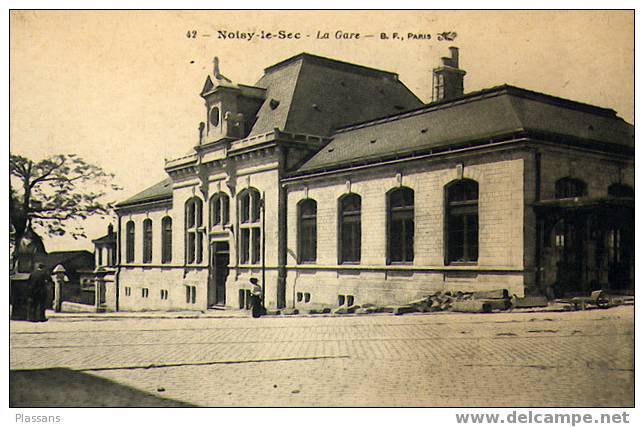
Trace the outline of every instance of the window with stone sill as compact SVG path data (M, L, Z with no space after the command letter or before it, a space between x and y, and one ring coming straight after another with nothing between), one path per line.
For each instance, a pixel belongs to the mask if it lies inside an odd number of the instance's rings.
M148 218L143 221L143 263L152 263L152 220Z
M304 199L298 203L298 257L300 263L315 262L317 254L317 204L315 200L311 199Z
M258 264L261 259L261 225L260 221L261 203L262 203L259 191L253 188L249 188L241 192L238 197L238 217L240 222L239 227L239 260L240 264Z
M447 264L460 263L474 263L478 261L479 237L479 219L478 210L479 186L476 181L469 179L463 179L450 183L445 187L446 197L446 247L447 251L446 258Z
M202 207L203 205L201 199L194 197L186 202L185 209L185 224L186 246L186 264L200 264L203 260L203 235L202 230L203 222Z
M166 216L161 220L162 228L162 252L161 263L170 263L172 259L172 217Z
M358 194L351 193L340 198L339 203L339 231L338 235L339 257L339 263L359 263L361 259L361 198Z
M414 259L414 192L411 188L402 187L390 191L387 195L387 206L388 210L387 217L387 259L389 263L412 263Z
M133 263L135 258L135 225L133 221L128 221L126 225L126 263Z

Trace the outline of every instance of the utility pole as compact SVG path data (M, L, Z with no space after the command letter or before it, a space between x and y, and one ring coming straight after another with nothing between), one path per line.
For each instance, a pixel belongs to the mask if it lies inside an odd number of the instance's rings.
M261 254L262 262L262 302L265 308L266 300L265 302L266 282L266 268L265 255L266 251L265 224L266 213L265 204L265 193L266 192L262 191L261 203L262 219L261 233L262 243L262 256Z

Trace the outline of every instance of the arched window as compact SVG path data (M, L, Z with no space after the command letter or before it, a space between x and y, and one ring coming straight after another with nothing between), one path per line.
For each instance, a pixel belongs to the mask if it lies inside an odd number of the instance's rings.
M135 253L134 247L135 241L135 225L133 221L128 221L126 225L126 263L134 263Z
M461 262L476 262L478 258L479 219L478 210L479 187L476 181L468 179L464 179L446 185L446 220L447 224L446 237L446 245L447 249L446 258L446 263Z
M148 218L143 221L143 263L152 263L152 220Z
M414 191L409 188L399 188L389 192L387 196L387 203L388 209L387 222L388 262L413 262L414 256Z
M339 201L339 263L358 263L361 259L361 197L356 194L349 194L342 197Z
M614 183L608 187L608 194L613 197L626 198L634 198L634 189L627 185L619 183Z
M312 262L316 261L317 249L317 204L315 200L311 199L306 199L298 202L298 248L299 262Z
M186 201L185 212L186 249L186 261L188 264L201 263L203 259L203 237L201 228L203 224L202 221L202 202L200 198L195 197Z
M210 227L221 226L225 225L229 223L229 198L224 192L220 192L213 195L210 200Z
M586 195L587 191L587 187L586 183L578 179L567 177L558 180L555 184L555 198L560 199L567 198L582 197Z
M161 263L170 263L172 259L172 219L167 216L162 219L162 250Z
M261 228L260 221L261 199L259 191L255 189L250 188L241 192L238 197L239 221L240 236L239 245L239 258L241 264L256 264L260 262L261 252Z

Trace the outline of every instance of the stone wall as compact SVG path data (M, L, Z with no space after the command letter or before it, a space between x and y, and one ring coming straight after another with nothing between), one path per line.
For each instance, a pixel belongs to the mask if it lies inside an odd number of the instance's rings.
M315 180L309 180L290 185L288 195L288 304L296 306L322 304L338 305L338 295L352 295L356 303L403 303L438 290L464 290L506 288L518 295L523 295L524 270L523 261L524 163L529 153L522 151L502 151L494 153L464 156L456 160L417 161ZM471 265L446 265L444 234L445 212L444 186L460 177L476 180L479 184L479 261ZM387 191L400 186L410 187L415 193L415 225L414 262L409 264L387 265L386 246ZM338 265L338 198L349 192L358 193L362 198L362 256L359 265ZM307 197L317 200L318 247L316 263L297 265L297 203ZM298 293L310 293L310 303L297 303Z
M338 305L340 295L356 304L372 303L377 304L405 303L436 291L459 290L467 291L506 288L513 294L521 295L534 284L536 235L534 214L531 205L535 201L536 178L535 152L521 148L509 148L442 159L421 160L298 181L280 190L277 157L248 157L235 163L234 170L215 169L208 171L206 192L195 175L174 181L173 203L121 213L121 260L125 260L125 225L131 218L135 223L135 263L124 263L119 274L121 310L169 309L207 309L210 304L208 283L209 243L228 241L230 250L229 274L226 286L226 308L240 308L240 291L248 290L250 277L262 278L262 264L239 264L237 234L239 230L237 197L244 189L253 188L265 195L266 223L266 306L272 308L278 305L280 241L286 239L286 305L302 309ZM609 184L619 181L634 186L634 164L613 158L558 148L542 148L541 153L541 199L553 199L555 180L568 176L584 180L588 184L589 196L604 196ZM479 257L476 263L464 265L446 265L445 249L445 185L461 177L476 180L479 184ZM387 192L401 186L413 189L415 196L414 216L415 228L414 259L413 263L388 265L386 229ZM362 197L362 235L360 264L338 265L338 199L349 191ZM312 263L297 264L297 203L308 197L317 201L317 261ZM185 265L185 201L197 196L203 201L203 261L192 265ZM219 191L230 195L230 226L209 228L209 198ZM171 263L161 264L161 219L167 215L173 217L173 255ZM142 264L142 223L147 217L153 220L153 255L151 264ZM186 287L195 287L195 303L186 300ZM280 231L279 213L286 215L287 228ZM280 191L286 191L286 205L280 206ZM161 299L161 290L167 291L168 299ZM130 287L130 296L125 296L125 287ZM148 289L147 297L143 297L143 288Z

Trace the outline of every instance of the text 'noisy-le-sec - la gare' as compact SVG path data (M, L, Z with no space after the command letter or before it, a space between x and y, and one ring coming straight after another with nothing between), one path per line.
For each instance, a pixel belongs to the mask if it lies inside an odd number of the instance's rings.
M342 30L330 31L323 31L319 30L315 32L314 38L318 40L356 40L372 38L376 37L382 40L430 40L435 38L440 41L445 40L453 40L457 34L453 32L445 32L434 35L423 32L381 32L376 35L357 32L350 32ZM297 40L307 38L311 38L311 34L301 32L281 30L275 31L239 31L217 30L214 36L218 39L225 40L242 40L249 41L261 39L262 40ZM199 34L196 30L189 30L185 36L189 38L196 38L200 35L203 37L209 37L212 35L206 34Z

